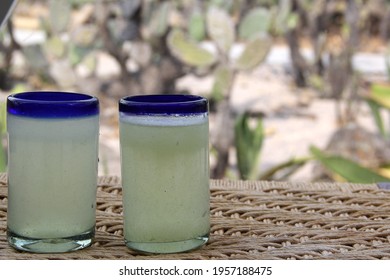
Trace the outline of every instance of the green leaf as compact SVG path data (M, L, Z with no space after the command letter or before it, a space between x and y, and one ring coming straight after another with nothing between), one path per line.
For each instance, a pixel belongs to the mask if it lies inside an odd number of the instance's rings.
M233 20L225 10L213 6L208 9L207 16L207 27L208 33L211 39L215 42L219 49L223 54L228 54L229 51L235 39L235 29Z
M191 66L198 67L206 67L210 66L216 62L216 58L213 54L206 50L200 47L196 44L186 39L183 32L178 29L173 29L168 35L167 42L170 50L174 56L183 62Z
M271 39L267 38L256 38L247 44L243 52L238 59L236 63L235 67L240 70L251 70L259 65L266 57L270 49L272 44Z
M263 36L267 33L270 26L271 17L270 12L266 9L261 7L250 10L248 14L244 17L240 24L239 29L239 37L245 40L250 40L259 37Z
M246 112L243 115L239 116L236 122L235 127L235 143L237 158L238 169L239 169L241 179L257 179L257 174L258 162L261 150L264 137L264 133L262 120L260 118L255 128L251 129L249 126L249 116Z
M390 85L382 84L373 84L371 87L370 91L370 95L368 96L368 100L369 99L379 104L379 105L388 109L390 109Z
M281 163L274 166L264 172L259 178L259 180L285 180L295 172L301 167L309 161L313 159L312 157L306 157L304 158L293 158ZM280 177L279 173L283 173Z
M314 157L324 165L328 169L332 172L339 175L349 182L354 183L373 183L380 182L389 181L390 179L383 176L352 161L339 156L329 155L325 154L316 147L312 146L310 150Z
M381 106L377 103L371 100L367 100L367 102L372 112L372 114L373 116L378 129L382 136L386 137L386 139L388 135L387 135L382 117L380 112Z

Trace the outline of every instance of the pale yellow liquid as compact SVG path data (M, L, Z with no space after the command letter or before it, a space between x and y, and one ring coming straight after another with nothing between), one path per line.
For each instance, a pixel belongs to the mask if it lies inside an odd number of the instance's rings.
M156 247L165 242L178 242L176 245L161 250L176 251L181 251L181 245L186 250L191 244L180 244L181 241L186 241L208 236L210 224L209 219L209 178L208 125L207 115L191 119L169 117L153 118L131 117L121 118L120 128L124 217L124 233L126 241L132 243L156 243ZM158 248L154 251L159 252Z
M98 116L63 120L55 120L26 118L8 115L9 149L9 161L8 216L8 230L23 237L34 238L63 238L78 235L94 228L95 222L95 209L97 178Z

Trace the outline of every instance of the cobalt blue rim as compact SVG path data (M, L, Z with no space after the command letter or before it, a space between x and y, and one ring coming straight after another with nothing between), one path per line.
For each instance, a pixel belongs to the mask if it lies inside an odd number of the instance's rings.
M156 95L140 95L124 97L119 102L119 110L121 113L133 115L189 115L204 114L208 112L208 100L203 97L195 95L174 94Z
M97 98L86 94L70 92L50 91L38 91L34 92L26 92L14 94L7 97L7 112L12 115L24 117L39 118L72 118L93 116L99 114L99 102Z

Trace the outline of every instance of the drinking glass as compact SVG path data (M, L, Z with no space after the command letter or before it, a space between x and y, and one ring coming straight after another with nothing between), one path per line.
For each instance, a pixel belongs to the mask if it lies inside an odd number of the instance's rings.
M191 95L142 95L122 98L119 103L120 121L121 168L123 191L124 223L124 235L126 244L129 248L150 253L170 253L188 251L201 246L208 241L210 224L209 205L209 152L208 129L208 100L202 97Z
M95 219L98 158L99 112L99 103L97 98L85 94L66 92L27 92L11 95L7 99L7 126L9 143L8 158L8 203L7 234L9 244L19 250L34 252L64 252L77 250L91 245L95 231Z

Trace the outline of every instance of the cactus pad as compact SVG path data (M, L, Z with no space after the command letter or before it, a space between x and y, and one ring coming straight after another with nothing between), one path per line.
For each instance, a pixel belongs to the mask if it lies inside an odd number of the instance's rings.
M248 40L253 39L257 37L262 36L267 33L270 26L271 17L270 13L267 9L263 8L256 8L250 11L243 19L239 27L239 35L241 39Z
M232 19L226 11L213 6L208 9L207 15L207 27L208 33L210 37L216 44L221 51L226 54L228 53L235 39L235 29L234 24Z
M272 43L271 38L256 38L248 43L245 48L243 52L237 61L235 67L240 70L251 70L259 65L266 57L271 47Z
M200 47L194 43L186 39L182 31L178 29L174 29L169 33L168 38L168 46L173 55L181 61L191 66L198 67L205 67L210 66L216 62L216 58L213 54L206 50Z

